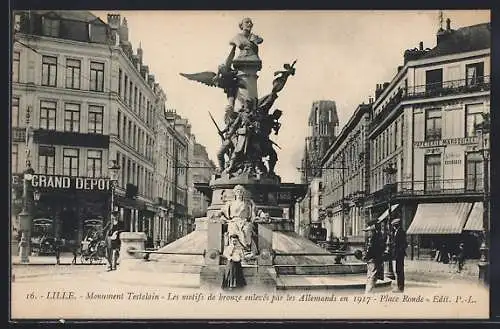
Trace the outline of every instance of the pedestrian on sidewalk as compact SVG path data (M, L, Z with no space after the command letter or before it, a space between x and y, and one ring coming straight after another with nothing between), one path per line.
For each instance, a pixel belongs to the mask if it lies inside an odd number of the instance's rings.
M368 233L368 237L364 255L364 260L367 264L367 280L366 284L365 293L370 293L372 292L378 277L378 264L380 261L380 257L381 253L380 246L378 239L379 239L375 225L372 225L362 230Z
M75 266L77 262L78 250L79 249L77 244L76 243L72 246L72 250L73 258L71 263L72 265L75 264Z
M56 264L59 265L60 265L60 261L61 245L61 240L59 237L55 237L57 238L54 238L54 247L56 260Z
M393 237L394 245L394 251L395 265L396 275L397 287L393 292L404 292L405 277L404 270L404 259L406 256L407 243L406 234L401 227L401 221L398 217L391 222L394 229Z
M457 260L457 273L461 273L462 270L465 262L465 253L464 244L462 241L459 245L457 255L456 254Z
M121 245L120 236L119 238L120 233L124 231L124 225L123 221L120 221L118 217L120 212L114 212L112 215L111 224L107 232L106 237L107 254L108 266L108 271L116 270L117 260L118 260L119 250Z

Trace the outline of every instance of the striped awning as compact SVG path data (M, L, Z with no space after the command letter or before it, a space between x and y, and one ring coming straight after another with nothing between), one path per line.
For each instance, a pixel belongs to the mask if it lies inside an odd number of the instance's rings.
M389 209L386 209L378 218L377 220L380 222L381 222L387 218L389 214ZM399 205L400 204L393 204L395 205L391 205L391 213L394 212Z
M460 234L462 231L472 207L472 203L433 203L431 204L419 204L415 215L406 234Z
M483 227L483 203L481 202L475 202L464 228L464 231L482 231Z

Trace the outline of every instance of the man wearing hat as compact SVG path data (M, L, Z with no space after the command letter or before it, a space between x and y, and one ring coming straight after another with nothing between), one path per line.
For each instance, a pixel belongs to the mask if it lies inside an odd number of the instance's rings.
M393 220L392 219L391 224L394 230L393 236L395 265L396 273L397 288L394 292L404 292L404 259L406 255L407 242L406 235L404 231L401 227L401 219L397 218Z
M366 247L364 258L367 264L367 281L366 286L365 293L370 293L373 289L378 278L378 264L381 260L380 246L379 239L379 234L377 231L376 225L370 225L363 230L369 234L367 242Z
M108 271L116 270L116 265L121 242L119 237L120 233L124 231L124 222L119 220L119 212L114 211L111 216L111 220L109 224L108 223L108 228L106 236L107 253L108 263Z

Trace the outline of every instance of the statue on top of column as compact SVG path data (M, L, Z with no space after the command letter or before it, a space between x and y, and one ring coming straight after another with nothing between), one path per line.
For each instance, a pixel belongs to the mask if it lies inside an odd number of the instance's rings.
M227 96L228 101L224 117L225 128L221 130L217 127L219 134L223 139L218 155L219 171L221 175L225 174L229 177L237 176L244 173L260 177L264 175L270 177L276 176L274 168L278 159L274 146L280 147L268 137L273 131L276 136L281 125L279 121L282 114L281 110L276 109L270 114L271 109L280 92L284 87L289 77L295 74L295 61L291 64L284 64L283 69L274 73L275 77L271 93L261 98L257 97L257 73L262 67L262 63L259 57L259 45L263 43L263 39L256 34L252 33L253 23L250 18L243 18L239 24L240 32L230 40L230 50L225 62L219 65L217 73L208 71L192 74L180 74L186 78L223 89Z

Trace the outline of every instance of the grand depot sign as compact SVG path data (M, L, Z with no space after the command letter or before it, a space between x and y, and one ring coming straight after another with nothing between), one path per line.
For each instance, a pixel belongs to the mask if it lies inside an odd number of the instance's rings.
M111 182L109 178L98 178L76 177L66 176L33 174L26 178L31 181L31 185L36 188L50 188L59 189L78 190L82 190L105 191L110 190L111 186Z

